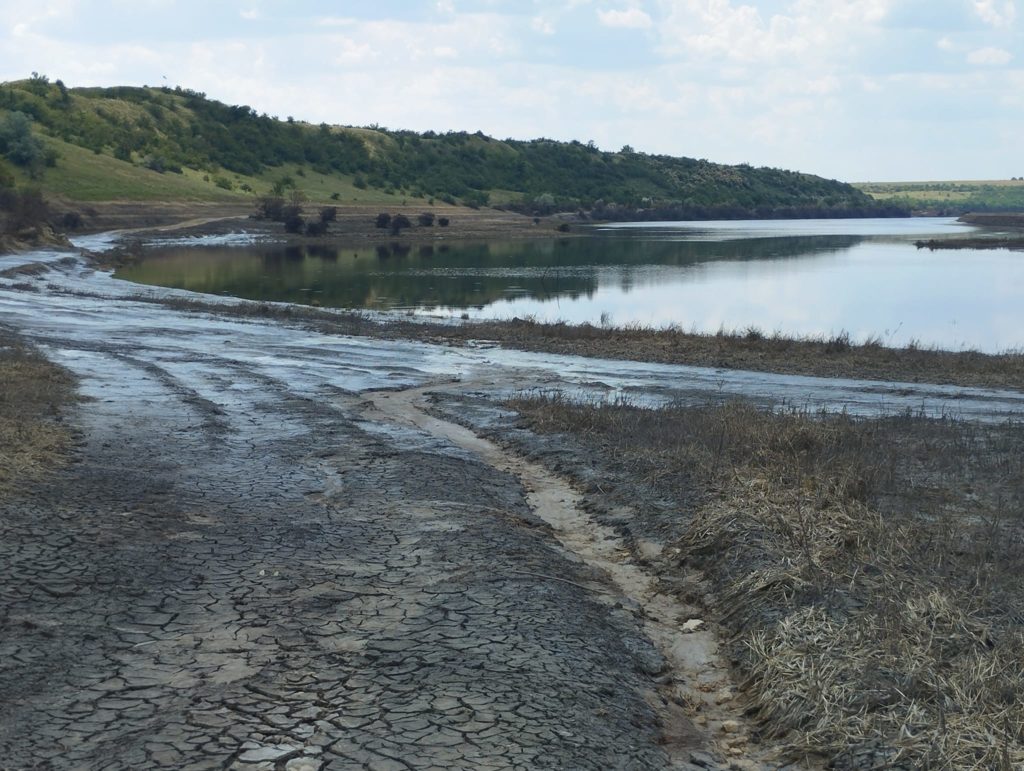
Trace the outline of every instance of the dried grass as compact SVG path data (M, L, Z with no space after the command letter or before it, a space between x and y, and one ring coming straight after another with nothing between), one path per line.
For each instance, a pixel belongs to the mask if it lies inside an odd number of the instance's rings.
M40 477L62 463L72 442L71 431L59 421L61 410L73 397L73 381L67 372L47 361L36 351L26 346L9 331L0 330L0 497L5 496L26 482Z
M826 755L836 768L1014 769L1024 767L1024 431L1017 425L989 427L909 416L868 421L834 415L768 414L737 404L652 411L622 406L585 408L554 399L516 403L535 429L579 434L637 475L655 496L679 495L686 487L698 501L691 516L679 518L676 542L682 562L702 568L715 588L718 620L734 635L734 652L762 730L790 756Z

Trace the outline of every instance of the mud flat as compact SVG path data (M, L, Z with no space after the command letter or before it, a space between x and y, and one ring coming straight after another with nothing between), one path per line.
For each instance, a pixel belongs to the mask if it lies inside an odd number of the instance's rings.
M65 418L78 442L69 465L14 490L0 502L0 552L8 577L0 587L0 748L10 766L310 769L347 768L747 768L813 767L817 759L774 755L787 742L763 735L736 686L701 570L678 570L676 530L632 526L650 505L669 513L687 501L625 495L611 511L591 507L595 495L614 500L597 457L580 450L568 467L529 447L506 445L500 435L501 400L534 391L611 403L625 397L653 407L682 400L716 403L742 397L760 404L854 405L860 414L957 413L982 423L1024 414L1024 394L1011 390L833 380L507 350L491 343L409 340L392 333L350 334L367 321L236 312L244 304L201 305L189 293L123 284L78 256L57 252L28 257L44 267L0 277L0 320L76 377L82 401Z

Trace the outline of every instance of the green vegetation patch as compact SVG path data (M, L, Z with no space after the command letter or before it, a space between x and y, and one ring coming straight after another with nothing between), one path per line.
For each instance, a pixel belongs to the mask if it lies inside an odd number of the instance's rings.
M644 154L625 147L618 152L603 152L591 143L532 140L498 140L478 132L419 133L381 128L316 125L259 114L247 105L229 106L190 90L128 87L70 89L39 74L27 80L0 84L0 115L14 116L22 135L29 124L32 138L43 150L43 164L25 165L25 173L41 180L44 190L80 200L170 198L188 200L220 200L229 195L264 194L285 176L295 179L295 187L312 200L377 203L405 200L483 206L496 204L536 214L585 209L600 218L633 219L734 217L863 216L901 213L900 208L876 200L849 185L811 175L777 169L722 165L703 160Z
M1024 210L1024 178L1016 178L1008 180L869 183L859 183L855 186L877 200L909 208L915 213L954 216L972 212L1003 212Z

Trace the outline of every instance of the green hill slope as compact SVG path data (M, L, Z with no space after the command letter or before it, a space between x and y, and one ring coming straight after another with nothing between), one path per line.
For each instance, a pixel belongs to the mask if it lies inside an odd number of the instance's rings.
M578 142L496 140L479 133L424 133L310 124L260 115L247 106L229 106L188 90L126 87L70 89L36 75L28 80L0 84L0 148L23 178L32 176L46 193L74 200L229 200L264 194L274 187L296 187L315 200L374 202L435 199L472 205L491 204L544 213L585 209L616 218L783 216L852 216L902 213L897 208L877 201L849 185L797 172L638 153L627 147L619 152L605 152ZM23 143L10 150L19 126L6 131L3 127L23 119L27 115L39 152L26 163Z
M954 216L972 212L1024 212L1024 177L1006 180L863 183L855 185L878 201L897 205L921 214Z

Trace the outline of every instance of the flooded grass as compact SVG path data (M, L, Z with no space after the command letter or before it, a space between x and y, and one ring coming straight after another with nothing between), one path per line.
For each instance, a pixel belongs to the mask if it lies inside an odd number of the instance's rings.
M40 477L60 464L71 446L71 432L60 420L61 412L73 398L73 380L66 371L50 363L36 351L26 346L11 332L0 328L0 498L7 496L21 484Z
M778 333L768 334L756 328L707 334L689 332L676 328L659 328L639 326L599 327L591 325L549 324L521 321L465 324L448 334L480 339L492 339L512 347L545 352L662 363L828 377L1021 389L1024 385L1024 353L987 354L976 351L946 351L913 344L900 348L887 347L877 338L857 344L844 332L828 337L788 337Z
M242 301L228 303L187 298L138 296L135 300L159 303L179 310L310 324L323 332L455 344L489 340L513 349L589 357L826 377L1012 389L1024 389L1024 354L1018 351L990 354L972 350L948 351L911 344L901 348L886 347L879 338L856 344L846 332L829 337L797 338L765 333L753 327L742 331L702 334L674 328L594 326L589 324L543 323L528 320L464 322L444 324L395 318L382 320L356 311L336 311L291 304Z
M771 414L740 404L648 410L627 406L590 407L544 398L513 402L535 432L567 434L593 450L607 489L622 483L634 501L677 501L664 570L667 577L697 567L709 582L708 609L732 642L735 661L765 738L780 745L789 757L823 755L838 769L1014 769L1024 762L1024 506L1024 427L1012 424L990 427L910 416L865 420L838 415Z

